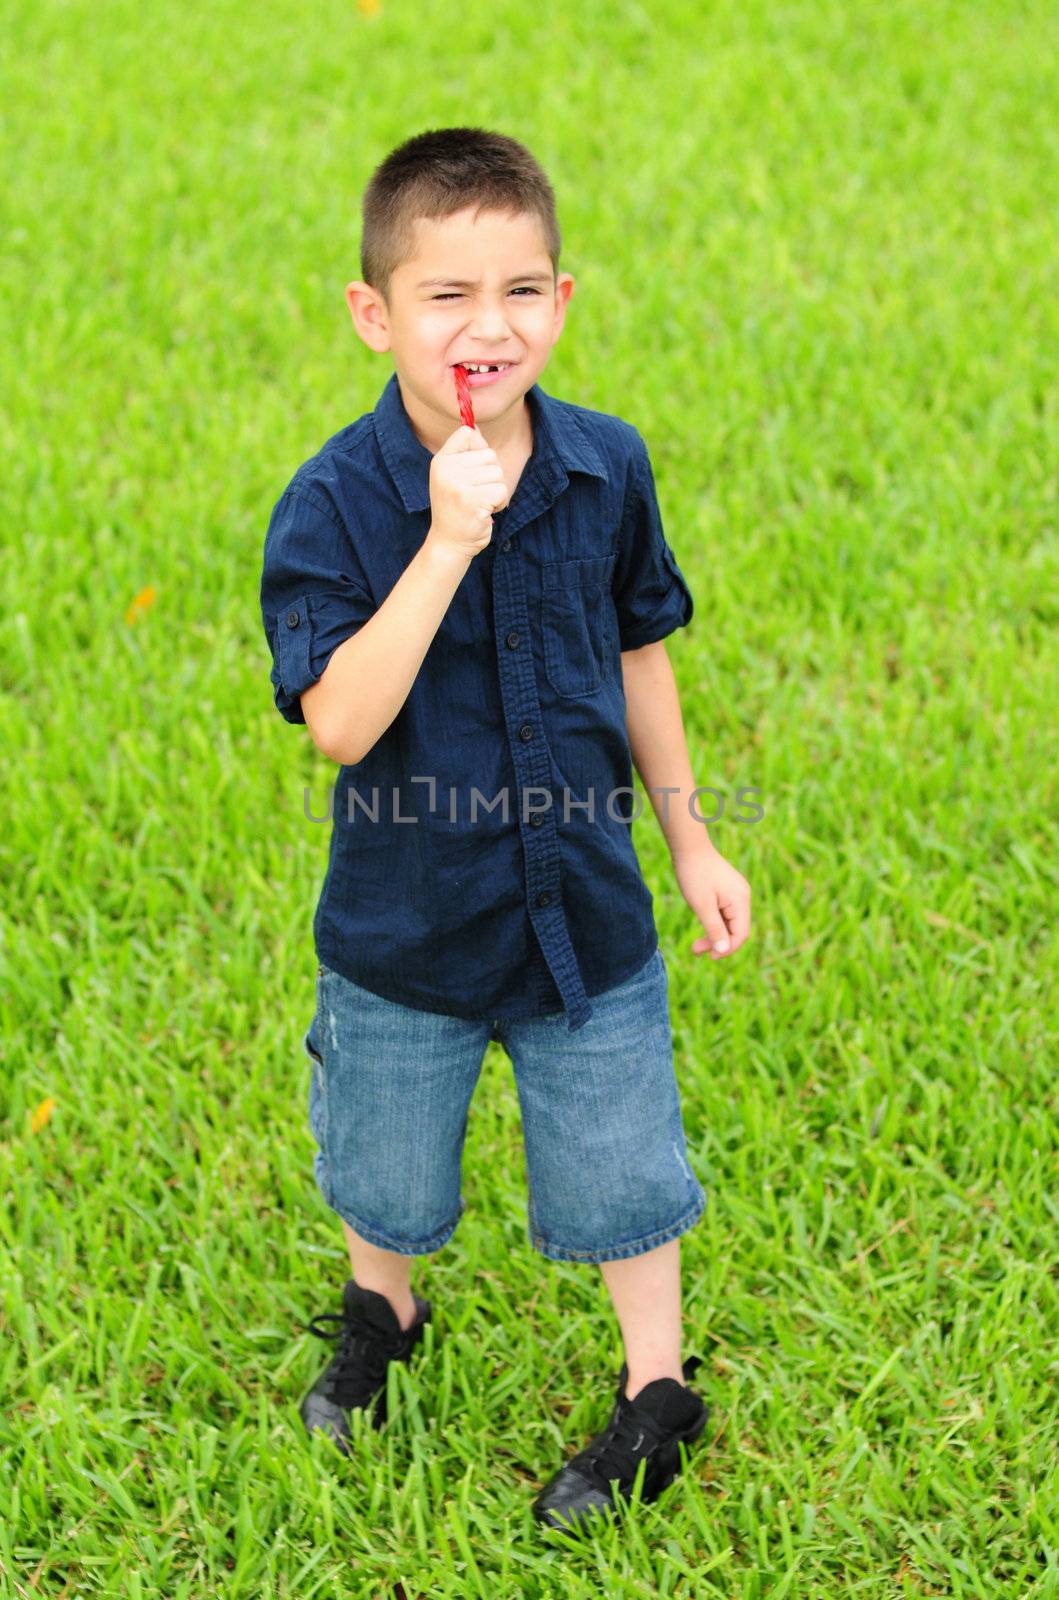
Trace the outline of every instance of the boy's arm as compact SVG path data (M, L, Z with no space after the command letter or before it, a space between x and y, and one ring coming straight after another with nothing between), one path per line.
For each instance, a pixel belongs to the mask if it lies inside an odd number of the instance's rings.
M712 959L733 953L744 943L750 928L750 886L710 841L705 823L691 814L690 799L695 788L675 677L663 639L621 654L626 703L626 722L631 754L667 840L681 893L705 929L705 936L693 941L692 950L697 957L709 951Z
M301 693L302 710L315 742L328 757L344 766L361 761L391 724L407 698L428 649L474 554L433 539L429 535L373 616L335 649L320 679Z
M626 722L632 759L647 791L674 860L715 851L704 822L695 818L688 809L691 792L696 786L692 772L676 681L663 639L640 648L622 652L621 659L626 701ZM666 789L680 791L666 795L659 791Z
M301 695L306 722L318 723L323 737L317 741L333 759L346 766L360 761L392 723L407 698L426 653L473 558L490 543L493 512L509 498L498 456L477 429L460 425L433 456L430 469L431 524L426 539L376 613L336 649L317 683Z

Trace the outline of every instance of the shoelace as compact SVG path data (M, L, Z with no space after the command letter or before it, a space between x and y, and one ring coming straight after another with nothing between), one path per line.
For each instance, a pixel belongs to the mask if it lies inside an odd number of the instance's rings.
M604 1486L614 1477L624 1485L633 1483L639 1459L649 1454L665 1435L665 1430L649 1418L616 1406L610 1424L599 1440L587 1449L582 1459L596 1474Z
M399 1353L404 1340L389 1338L377 1329L350 1323L342 1313L323 1313L310 1320L306 1328L318 1337L338 1344L331 1382L332 1396L337 1404L346 1405L363 1399L367 1392L381 1388L385 1382L388 1360ZM339 1323L335 1331L326 1330L317 1325L326 1322Z

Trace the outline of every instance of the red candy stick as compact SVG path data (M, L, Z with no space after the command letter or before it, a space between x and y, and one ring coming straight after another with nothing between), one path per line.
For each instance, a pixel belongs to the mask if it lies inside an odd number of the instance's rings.
M467 371L462 365L457 364L454 368L455 381L461 420L462 424L473 429L476 426Z

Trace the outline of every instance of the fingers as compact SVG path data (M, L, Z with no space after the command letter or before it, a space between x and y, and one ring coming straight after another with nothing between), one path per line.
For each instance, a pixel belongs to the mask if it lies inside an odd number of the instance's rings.
M707 914L702 920L706 934L692 942L692 953L697 956L708 954L712 960L722 959L734 953L745 943L750 931L750 905L736 902Z
M439 455L455 454L473 450L480 450L489 448L484 437L476 427L472 429L465 425L460 425L448 438L437 453Z
M749 904L738 903L728 912L729 930L733 950L739 948L745 941L749 935L750 929L750 909Z

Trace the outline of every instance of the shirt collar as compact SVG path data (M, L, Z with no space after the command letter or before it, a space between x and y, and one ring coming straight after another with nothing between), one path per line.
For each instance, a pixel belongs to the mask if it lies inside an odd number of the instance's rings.
M408 513L430 509L429 476L432 454L421 442L410 423L395 372L385 386L373 412L374 428L382 455ZM570 472L586 473L607 480L606 466L577 411L548 395L536 383L526 392L534 433L533 459L554 464L553 475L563 480L556 488L565 487Z

